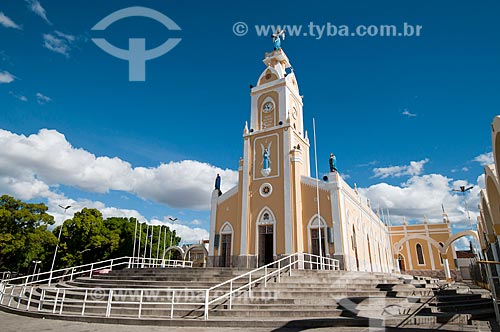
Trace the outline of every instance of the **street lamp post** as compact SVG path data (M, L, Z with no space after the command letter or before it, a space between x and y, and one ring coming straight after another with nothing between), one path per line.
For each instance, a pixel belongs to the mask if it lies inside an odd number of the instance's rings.
M140 223L139 226L139 236L137 240L138 240L138 244L137 257L134 256L134 260L135 262L139 262L140 260L141 245L142 231L142 223Z
M34 277L35 279L37 265L41 263L41 261L39 260L34 260L31 262L35 264L33 274L32 281L34 281ZM37 275L37 279L38 281L38 277Z
M171 229L170 232L171 232L170 239L170 246L174 245L173 244L172 241L173 243L173 229ZM171 220L172 226L174 222L178 220L178 218L175 218L169 217L170 222ZM169 259L173 258L172 257L170 252Z
M150 236L151 238L150 245L150 249L149 253L150 253L149 257L150 265L151 263L152 256L153 244L154 229L154 225L151 225L151 232Z
M161 243L161 231L162 225L160 225L159 228L158 237L157 252L156 258L159 259L160 241Z
M172 223L172 226L174 222L178 220L178 218L173 218L169 217L169 219ZM173 228L171 231L170 245L172 246L173 236Z
M48 285L50 286L51 284L53 272L54 267L57 254L59 246L60 240L61 235L63 226L65 219L66 213L69 208L71 208L71 206L67 206L57 205L64 210L64 213L63 222L60 227L60 229L58 235L58 240L56 246L55 252L54 254L50 272L49 282Z
M319 252L320 262L319 269L323 270L323 263L322 238L321 229L322 231L321 224L320 202L319 189L318 166L317 156L316 141L316 132L315 119L313 118L314 152L315 156L315 160L316 182L316 201L317 205L318 225L318 230L319 248Z
M137 230L137 227L138 221L136 218L135 223L134 237L133 248L133 253L132 257L134 257L135 259L136 247Z
M470 229L473 231L474 231L471 219L470 214L467 203L466 197L466 193L471 190L474 186L470 186L466 188L465 186L460 186L459 189L453 189L453 191L463 193L463 200L466 212L466 214L469 224ZM478 250L475 248L473 248L473 251ZM473 238L472 241L474 241L475 242ZM473 254L475 254L474 251Z
M165 227L164 230L164 236L163 251L162 259L166 258L165 257L166 243L166 237L167 227Z
M149 225L146 225L147 231L146 229L145 245L143 257L143 260L147 259L146 258L147 246L147 242L149 234Z

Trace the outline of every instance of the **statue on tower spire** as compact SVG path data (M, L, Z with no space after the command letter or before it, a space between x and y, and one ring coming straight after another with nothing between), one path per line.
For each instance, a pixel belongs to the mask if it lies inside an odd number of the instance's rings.
M281 30L278 28L276 32L272 34L273 43L274 47L274 50L278 50L281 49L281 36L284 41L285 37L285 30Z

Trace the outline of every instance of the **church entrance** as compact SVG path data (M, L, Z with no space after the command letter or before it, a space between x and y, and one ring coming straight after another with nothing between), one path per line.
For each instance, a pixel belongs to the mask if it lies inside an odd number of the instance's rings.
M221 249L220 266L223 267L230 267L231 261L231 234L222 234L221 237Z
M320 256L320 245L319 232L317 228L315 229L311 229L310 232L311 236L312 254L315 255ZM324 257L326 256L326 252L325 247L326 247L325 240L325 229L321 227L321 256ZM311 267L313 268L317 268L319 266L315 264ZM319 264L319 260L318 258L318 262Z
M401 272L405 272L406 271L405 267L405 263L404 256L400 254L398 257L398 260L399 268Z
M274 242L273 231L273 225L260 225L259 228L259 267L273 262L274 260L273 254L274 250L273 246Z

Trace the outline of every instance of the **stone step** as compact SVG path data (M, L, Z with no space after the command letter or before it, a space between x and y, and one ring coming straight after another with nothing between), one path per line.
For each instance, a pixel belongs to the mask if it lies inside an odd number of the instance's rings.
M174 320L170 320L172 293L165 289L192 287L202 289L211 287L248 271L233 269L173 269L149 268L114 270L107 274L95 274L93 278L83 277L57 284L60 289L66 292L63 313L66 317L88 321L115 322L167 325L194 326L202 327L218 322L219 326L248 327L264 326L278 328L295 324L310 327L333 326L353 326L396 325L407 319L406 324L424 327L444 325L463 328L475 316L492 316L491 301L480 289L472 295L470 286L457 283L450 286L445 290L439 290L440 283L412 279L384 273L308 270L292 270L291 275L283 274L278 284L277 277L270 278L265 289L263 281L253 286L250 293L246 289L232 299L232 310L228 310L229 300L225 297L210 306L209 321L203 321L205 292L194 290L176 293L176 301L184 303L175 305ZM32 294L30 314L51 316L57 291L54 287L41 286ZM101 288L114 288L110 318L105 318L109 291ZM81 317L82 301L86 292L78 287L93 288L92 292L88 292L85 317ZM228 284L210 293L210 300L225 293L230 289ZM142 318L138 320L139 304L127 302L138 302L140 294L139 288L143 289ZM247 275L234 282L233 287L243 286L249 280ZM41 292L46 289L41 313L37 311ZM23 298L19 300L21 312L26 307L27 299ZM59 311L62 292L60 291L55 312ZM408 315L419 309L418 316L408 319ZM251 280L258 278L256 273ZM16 298L12 301L16 307ZM427 305L426 300L433 300Z
M368 297L374 296L377 297L383 296L390 297L408 297L406 296L428 295L433 296L432 291L428 291L420 289L417 289L409 291L385 291L373 290L351 289L328 289L311 291L296 289L298 290L284 289L276 289L274 291L278 297L305 298L328 298L351 297L362 295ZM261 291L264 295L270 291L263 291L259 288L252 291L253 295L257 297Z
M382 312L380 306L366 307L357 307L354 311L349 307L344 307L340 305L320 306L322 305L313 305L297 307L296 305L281 306L275 305L241 305L235 304L232 310L228 310L228 304L211 306L210 314L214 316L253 317L293 317L299 314L304 317L345 316L379 316ZM153 304L143 303L142 308L142 316L147 316L170 315L171 304ZM111 315L126 315L131 316L138 315L139 305L126 303L112 302ZM204 312L204 307L199 305L176 305L174 308L174 313L176 317L195 316L202 316ZM88 314L105 314L106 310L105 303L98 304L90 302L86 304L85 312ZM68 300L64 302L63 313L81 312L82 308L82 303L76 304ZM44 301L41 308L45 311L52 311L54 308L54 302ZM33 310L38 310L38 302L34 300L31 304ZM60 309L60 301L55 308L57 313ZM26 304L26 300L22 300L22 308L24 309Z
M316 283L319 284L345 284L349 283L354 282L372 285L389 284L404 284L404 283L392 280L384 279L370 279L356 278L352 279L348 278L317 278L313 277L307 278L297 278L293 276L291 277L285 276L281 276L280 281L290 283L307 284L305 283L312 284Z
M445 295L439 295L439 293L436 297L436 301L441 302L439 303L453 302L453 303L465 301L472 301L481 299L485 299L482 294L465 294ZM489 297L486 299L490 299Z
M223 306L218 306L210 308L210 317L221 317L244 318L248 317L263 318L268 318L273 317L277 318L288 317L340 317L379 317L384 313L382 308L365 308L356 310L335 306L314 306L313 308L292 306L288 307L258 307L246 308L235 306L230 310ZM171 314L171 306L167 304L157 304L153 305L143 304L141 310L141 317L160 317L169 318ZM112 303L110 315L113 317L117 316L138 317L139 313L139 305L126 304L122 303ZM204 314L204 306L193 306L189 308L185 306L175 306L173 311L174 317L202 317ZM103 304L87 303L85 309L86 315L105 315L107 306ZM68 314L81 313L82 309L82 305L69 302L64 304L62 312ZM42 303L42 311L38 311L38 303L32 302L31 311L44 312L54 312L54 307L53 303ZM60 312L60 303L55 308L55 312ZM400 314L402 310L398 308L397 314ZM25 302L20 308L25 309Z
M461 302L453 303L449 302L445 303L430 303L429 305L433 308L433 312L455 312L466 311L472 308L475 310L484 309L489 309L494 310L492 300L482 299L480 300L473 300Z
M385 319L377 319L362 317L315 317L312 319L298 315L292 319L285 317L252 318L248 320L241 318L236 320L232 317L215 317L209 316L209 320L205 321L202 317L196 317L177 319L172 320L164 316L160 318L150 317L144 317L140 319L140 325L163 326L194 327L198 329L204 327L246 327L276 329L286 327L292 329L307 329L327 327L346 327L350 326L365 327L373 327L396 326L402 322L406 317L406 315L393 316ZM406 321L404 328L419 330L425 327L429 330L452 330L456 331L457 327L462 331L478 331L478 324L468 325L470 317L466 315L454 314L438 314L430 316L418 316ZM78 311L74 314L64 314L62 318L69 320L99 323L126 324L138 324L138 320L134 317L115 315L111 318L106 318L101 315L90 315L82 317ZM49 311L45 312L32 312L20 311L15 313L39 317L53 318L58 319L59 315L53 314Z
M157 275L215 275L226 276L231 275L238 276L253 270L248 269L228 269L206 268L158 268L154 269L152 268L138 269L131 269L113 270L106 274L99 274L102 275L110 275L114 274L117 275L142 275L146 276ZM269 272L275 269L268 269Z
M114 280L110 279L105 281L92 279L77 279L72 281L68 281L60 284L67 285L73 287L86 287L91 288L97 285L101 288L110 288L114 287L121 288L132 288L136 287L155 288L155 287L162 288L174 287L179 288L209 288L216 285L222 284L226 280L222 280L213 282L204 281L206 282L173 281L165 282L161 281L137 280ZM233 286L240 286L248 283L248 280L238 280L232 282ZM229 288L230 283L227 284Z
M301 306L314 305L334 305L339 303L348 305L346 303L362 306L369 306L373 305L375 306L399 304L416 303L420 302L420 297L414 297L401 298L391 297L336 297L326 299L320 298L305 298L285 297L273 298L271 297L267 298L254 296L250 298L247 293L233 300L233 304L255 304L253 305L266 304L287 305L289 304Z
M146 276L112 275L106 276L92 277L93 280L103 280L101 281L110 280L128 280L132 281L135 280L139 281L143 280L160 281L179 281L183 280L195 282L196 281L204 281L221 280L226 281L234 278L231 276L203 276L205 275L197 276ZM252 279L256 279L261 277L264 275L252 275ZM238 278L238 280L248 280L248 277L244 277L242 278ZM269 278L273 278L270 275ZM82 279L81 277L76 279Z

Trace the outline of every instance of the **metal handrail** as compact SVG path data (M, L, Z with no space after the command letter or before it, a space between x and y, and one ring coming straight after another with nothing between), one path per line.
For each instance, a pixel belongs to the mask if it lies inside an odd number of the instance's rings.
M247 289L251 297L251 290L253 285L264 280L264 287L267 287L267 280L275 275L277 276L279 283L283 271L287 270L290 276L292 268L300 262L305 263L315 264L322 269L328 269L339 270L339 261L335 259L304 253L295 253L268 264L255 269L238 276L207 289L207 292L205 306L205 319L208 319L208 310L210 305L227 298L229 299L229 309L232 309L233 294L240 292ZM230 286L230 290L227 292L209 301L209 293L227 284ZM244 278L248 278L249 282L233 290L233 283L238 280ZM264 275L257 278L252 278L253 274L264 271ZM307 256L313 259L313 257L317 258L316 262L303 260ZM269 269L278 264L278 268L269 273ZM288 264L281 265L283 263L288 262ZM319 258L322 262L317 262Z
M493 304L497 323L500 324L500 295L497 291L497 287L496 287L499 283L495 284L494 280L500 280L499 266L500 262L496 261L486 261L482 260L477 262L480 264L484 264L486 266L486 270ZM493 271L493 266L496 266L495 270L497 275L494 275Z
M171 260L158 258L149 258L124 256L124 257L117 258L91 263L67 268L44 272L40 272L35 274L7 279L0 281L4 284L21 283L24 285L37 284L48 282L49 287L54 280L63 280L69 276L71 281L75 276L79 276L88 273L91 278L95 272L108 269L111 270L119 266L127 265L128 268L135 267L192 267L193 263L192 261Z
M482 260L478 260L477 263L484 264L499 265L500 265L500 262L496 261L490 261Z
M276 261L237 276L209 288L147 288L82 288L78 287L68 288L45 286L37 288L30 282L22 284L0 283L0 305L11 307L12 300L16 300L16 309L19 309L22 300L26 301L26 310L30 310L33 294L35 290L40 293L37 311L43 311L44 305L53 304L52 312L62 314L64 305L77 304L82 306L81 316L85 315L85 309L88 304L106 304L106 317L110 317L113 304L129 304L138 305L138 319L142 313L143 304L161 304L170 305L170 318L173 318L176 305L191 305L204 310L204 320L208 319L209 306L229 298L229 309L232 310L232 303L235 293L248 290L250 297L252 296L252 287L257 283L264 281L264 287L267 287L267 281L275 276L279 283L283 273L292 274L292 268L304 269L308 263L311 270L315 266L320 270L339 270L339 260L303 253L297 253L282 258ZM148 259L138 259L132 263L133 257L122 257L130 261L116 264L114 259L113 266L125 264L133 265L147 263L154 264ZM75 295L80 295L83 299L67 297L66 294ZM245 281L245 283L236 288L232 287L239 281ZM153 301L144 302L145 294ZM47 293L56 295L47 297ZM129 298L134 300L125 301L124 299ZM189 303L186 299L193 299ZM156 260L154 263L159 264Z

